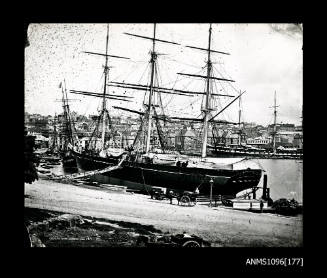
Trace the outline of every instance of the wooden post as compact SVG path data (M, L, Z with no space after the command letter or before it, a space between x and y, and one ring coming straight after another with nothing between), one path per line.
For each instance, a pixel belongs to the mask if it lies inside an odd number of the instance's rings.
M267 174L264 174L263 187L262 199L265 200L267 199Z
M211 178L209 182L210 184L210 207L212 207L212 193L213 179Z
M268 201L269 198L270 200L270 188L265 189L267 190L266 196Z

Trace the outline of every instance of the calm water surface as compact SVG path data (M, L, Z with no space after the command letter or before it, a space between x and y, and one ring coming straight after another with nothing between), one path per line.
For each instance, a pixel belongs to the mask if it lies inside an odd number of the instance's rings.
M283 159L254 159L266 172L268 179L268 186L270 189L270 194L272 199L275 200L281 198L293 198L299 202L303 202L303 160ZM259 185L262 186L262 178Z

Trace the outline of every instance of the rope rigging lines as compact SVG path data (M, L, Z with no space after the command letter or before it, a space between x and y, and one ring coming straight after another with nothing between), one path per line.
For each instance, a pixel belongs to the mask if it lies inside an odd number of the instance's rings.
M206 92L205 83L202 78L200 86L199 77L207 79L206 72L211 61L208 61L207 66L202 67L196 66L196 61L193 65L189 63L198 57L191 55L188 62L178 60L177 51L173 57L167 57L166 54L155 53L151 52L153 59L146 66L139 80L138 84L125 84L123 88L122 84L125 83L125 79L130 80L131 75L137 76L137 69L143 66L145 62L139 61L132 61L132 65L129 70L119 74L114 77L109 79L110 82L117 80L122 81L123 83L116 82L116 85L111 85L120 89L125 88L133 90L144 90L143 99L144 109L150 94L149 85L149 77L147 82L141 82L144 78L147 71L150 76L149 66L154 62L154 73L153 86L155 87L153 91L153 103L154 107L161 107L155 111L163 115L168 112L178 113L178 115L190 113L193 115L199 113L194 111L201 102L201 108L203 108L206 97L205 92ZM195 74L184 74L180 79L176 72L177 68L176 63L198 69L196 74L204 74L196 76ZM223 105L218 97L211 96L209 108L215 108L222 109ZM221 78L218 82L224 92L229 96L228 91L228 87L221 80L234 82L235 81ZM216 82L211 79L214 75L210 78L210 92L215 93L218 89ZM159 88L159 85L165 84L171 84L174 88ZM141 94L137 93L137 97L132 104L135 108L137 99L141 100ZM172 74L176 74L176 78L169 78L173 80L165 82L166 77L171 77ZM211 74L217 72L221 75L219 71L213 65ZM148 39L152 38L126 33L125 34ZM195 88L202 88L196 92L194 90L188 90L190 87ZM161 57L160 63L155 61L157 55ZM161 64L162 60L164 65L164 71L161 71ZM175 86L184 89L175 89L175 91L170 91L170 89L174 90ZM228 83L234 90L238 92L232 84ZM216 52L225 54L229 53L220 52L212 50L212 52ZM171 96L165 96L170 93L176 94ZM132 83L136 81L135 77L133 81L127 81ZM203 116L201 112L197 118ZM183 96L179 98L178 92ZM201 50L206 50L208 49L197 48ZM189 98L194 95L195 99ZM166 41L156 39L162 42ZM124 76L124 81L121 80ZM133 88L131 85L135 85ZM154 37L155 38L155 30Z

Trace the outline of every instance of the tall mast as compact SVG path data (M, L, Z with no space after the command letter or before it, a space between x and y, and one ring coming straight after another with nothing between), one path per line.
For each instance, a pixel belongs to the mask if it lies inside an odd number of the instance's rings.
M57 116L55 112L55 115L53 123L54 130L53 133L53 138L52 151L55 151L55 148L57 148L57 135L56 126L57 122L56 120Z
M107 24L106 48L106 54L87 51L83 51L84 53L101 56L105 56L104 75L105 75L104 80L104 85L103 94L99 94L92 92L80 91L74 90L70 90L70 93L86 95L96 97L102 97L102 111L101 111L99 119L96 126L95 131L98 132L99 125L102 117L102 149L104 149L105 143L105 130L106 116L108 112L106 108L106 99L110 99L124 101L129 101L124 98L128 98L129 97L114 95L106 94L107 81L109 73L108 58L109 57L117 58L122 59L128 59L130 58L114 55L109 55L108 53L109 37L109 24ZM90 142L91 144L93 135L92 135L89 140L89 144Z
M158 39L155 37L156 33L156 24L154 24L154 33L153 37L143 36L129 33L125 33L126 35L152 40L153 44L153 48L151 54L151 82L150 86L141 84L137 84L117 82L110 82L109 86L148 91L150 89L148 105L147 111L144 113L120 107L113 107L116 108L146 116L148 120L148 126L146 142L146 153L150 152L150 142L152 114L152 98L154 88L158 92L162 93L189 96L201 94L205 94L206 96L205 106L203 110L204 114L204 119L190 119L193 120L204 122L203 140L202 149L202 157L206 157L206 153L208 132L208 122L218 122L213 119L216 117L226 109L244 93L243 92L214 116L211 116L211 97L214 96L235 97L230 95L216 94L210 92L210 80L217 80L231 82L236 82L233 80L224 78L220 78L212 76L212 65L210 57L211 52L220 54L231 55L228 53L211 49L211 34L212 28L210 23L209 34L209 43L208 48L203 48L192 46L184 46L189 48L196 49L208 52L207 71L207 75L180 73L176 73L179 75L203 78L207 80L207 88L206 93L183 90L180 90L165 88L154 86L154 78L156 66L157 53L155 51L155 42L168 43L177 45L181 44L164 40ZM190 120L189 118L169 117L176 119ZM159 118L155 115L157 119Z
M150 89L148 105L148 126L146 144L146 153L149 153L150 149L151 126L152 122L152 117L151 113L152 109L152 105L153 85L154 78L155 64L157 56L157 55L155 52L155 43L156 37L155 39L156 33L156 23L154 23L153 42L152 50L151 55L151 74Z
M274 99L274 122L273 137L273 151L275 154L276 150L276 135L277 131L276 126L277 113L276 96L276 92L275 90Z
M241 92L240 90L239 97L239 117L238 121L239 131L239 140L238 145L241 145Z
M109 72L108 63L108 51L109 33L109 23L107 26L106 46L105 64L104 71L105 76L104 79L104 89L103 93L102 110L101 114L102 116L102 149L104 149L105 145L105 133L106 109L106 97L107 77Z
M64 87L65 85L64 92L64 97L66 101L65 104L66 108L65 113L66 111L66 120L67 130L69 134L69 140L72 145L74 145L73 131L72 122L68 100L66 84L65 79L64 80Z
M63 109L64 117L64 132L65 130L64 136L64 140L63 149L66 150L67 144L68 131L67 118L66 102L65 95L64 86L65 85L61 84L62 94ZM60 145L62 149L62 141Z
M211 34L212 28L210 23L209 33L208 50L207 73L207 89L206 94L205 109L203 110L205 114L204 120L203 133L202 152L202 158L206 157L207 142L208 130L208 124L210 109L210 79L212 68L212 64L210 58L211 38Z
M148 121L147 135L146 138L146 146L145 150L147 154L150 152L151 133L152 119L152 107L153 109L152 101L154 90L155 88L158 93L164 93L175 94L171 89L155 87L154 84L154 80L155 80L154 76L156 73L156 65L157 55L158 55L155 51L155 42L165 43L177 45L181 44L156 38L156 24L154 23L153 37L149 37L135 34L128 33L124 33L124 34L138 38L147 39L152 41L151 64L151 75L150 86L140 84L136 84L115 82L109 82L108 86L119 87L130 89L141 90L148 91L150 88L149 97L147 110L145 113L141 113L143 116L144 114ZM178 94L182 93L180 90ZM128 109L129 112L133 110ZM136 142L136 139L133 141ZM182 92L185 93L185 91Z

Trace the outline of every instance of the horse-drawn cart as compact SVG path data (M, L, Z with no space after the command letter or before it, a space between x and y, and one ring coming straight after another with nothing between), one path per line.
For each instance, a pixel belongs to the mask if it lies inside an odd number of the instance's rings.
M178 205L183 206L192 206L196 205L196 200L198 195L199 194L194 192L188 191L181 191L171 190L167 189L166 192L161 188L154 187L150 192L151 198L151 199L162 200L166 199L170 200L171 205L174 198L178 200Z

